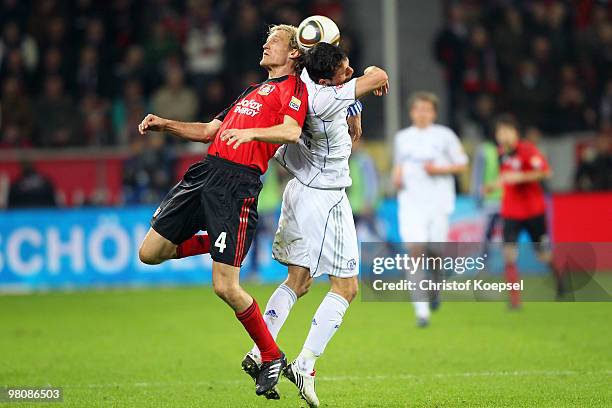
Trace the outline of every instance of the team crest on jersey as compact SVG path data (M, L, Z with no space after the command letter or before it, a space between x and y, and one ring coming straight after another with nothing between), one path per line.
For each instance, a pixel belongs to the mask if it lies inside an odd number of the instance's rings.
M353 270L356 268L356 260L354 259L350 259L347 263L348 269L352 271Z
M275 85L269 84L264 84L259 88L258 93L259 95L266 96L270 94L275 89Z
M294 110L297 111L299 111L301 104L301 100L298 98L294 96L292 96L292 98L289 104L289 107Z
M521 166L521 160L517 157L513 157L510 162L510 165L512 169L516 170L520 170Z
M530 162L531 166L535 169L541 169L539 168L543 167L543 160L538 156L533 156L532 158L531 156Z

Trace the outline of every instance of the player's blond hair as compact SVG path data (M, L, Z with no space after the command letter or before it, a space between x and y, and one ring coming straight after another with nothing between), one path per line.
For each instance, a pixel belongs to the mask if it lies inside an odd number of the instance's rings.
M277 31L282 31L286 32L289 36L289 48L294 49L300 50L298 42L298 34L297 27L291 25L285 24L279 24L277 25L271 25L268 31L268 35L270 35Z
M412 108L414 104L418 101L423 101L431 103L435 111L438 112L439 102L439 98L434 93L425 91L419 91L412 93L409 99L409 107Z

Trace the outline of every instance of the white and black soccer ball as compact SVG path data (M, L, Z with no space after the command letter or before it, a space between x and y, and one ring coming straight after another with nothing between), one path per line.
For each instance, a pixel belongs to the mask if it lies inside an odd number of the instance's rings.
M339 45L340 39L340 32L334 21L327 17L318 15L314 15L303 20L298 27L298 41L299 45L303 50L307 50L311 48L319 42L325 42L334 45Z

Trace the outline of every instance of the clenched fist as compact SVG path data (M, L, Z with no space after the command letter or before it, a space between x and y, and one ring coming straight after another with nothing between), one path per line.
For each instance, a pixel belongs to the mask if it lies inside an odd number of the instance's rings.
M152 114L148 114L142 121L138 126L139 133L144 135L148 131L161 131L165 130L165 127L167 123L167 120Z

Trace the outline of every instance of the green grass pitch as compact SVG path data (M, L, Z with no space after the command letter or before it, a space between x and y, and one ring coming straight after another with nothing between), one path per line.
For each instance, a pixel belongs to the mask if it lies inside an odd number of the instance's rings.
M521 311L509 312L504 303L443 303L428 329L416 329L411 305L404 303L365 303L357 299L348 311L344 323L317 364L317 390L323 407L489 407L493 406L546 407L612 407L612 303L527 303ZM28 406L97 407L293 407L301 405L295 388L284 378L280 385L281 401L267 401L255 395L253 382L240 370L241 359L252 343L232 313L207 287L57 293L0 297L0 385L21 386L57 385L64 388L64 402L60 404L35 403ZM279 337L279 343L290 359L297 355L305 338L313 314L328 287L323 282L298 302ZM263 306L275 287L271 286L247 286Z

